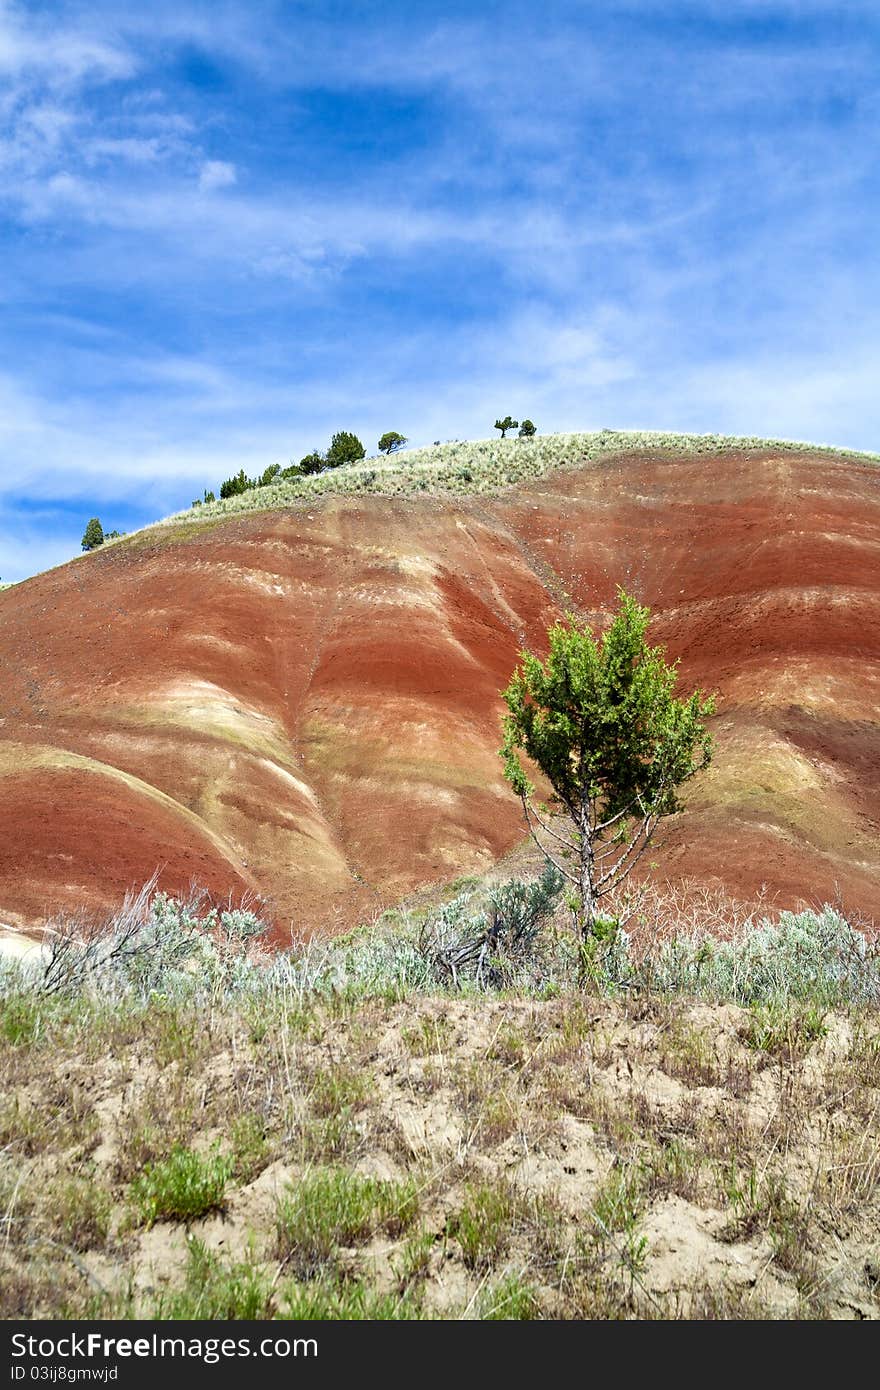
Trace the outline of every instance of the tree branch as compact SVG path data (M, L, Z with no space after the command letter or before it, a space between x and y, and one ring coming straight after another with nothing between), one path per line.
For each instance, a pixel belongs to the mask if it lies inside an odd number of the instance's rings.
M531 814L544 831L571 853L576 853L578 849L578 845L556 831L542 819L533 806L530 808Z
M601 833L606 830L629 814L631 809L636 803L641 801L641 797L640 793L636 793L627 804L627 805L614 815L603 822L595 824L594 828L597 833Z
M548 852L542 843L532 826L530 818L530 809L524 796L522 802L530 835L548 863L564 876L563 877L573 884L578 885L578 878Z
M643 819L637 831L616 863L597 880L596 887L597 892L606 892L611 890L604 887L610 882L614 887L625 878L646 848L657 824L659 817L654 817L652 826L650 812ZM617 873L625 863L628 857L635 852L643 835L644 841L632 862L621 873Z

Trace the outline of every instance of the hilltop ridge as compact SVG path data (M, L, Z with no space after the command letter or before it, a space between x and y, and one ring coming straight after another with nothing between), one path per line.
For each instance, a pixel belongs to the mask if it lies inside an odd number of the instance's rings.
M183 509L155 524L163 524L194 515L209 517L253 510L267 510L330 495L368 494L398 496L434 491L464 495L490 493L514 484L536 480L559 468L573 468L599 462L608 457L648 450L669 450L686 456L715 454L730 450L812 453L833 458L857 458L880 464L880 454L793 441L747 436L605 429L598 431L473 440L453 440L366 458L346 465L296 479L279 481L243 494Z

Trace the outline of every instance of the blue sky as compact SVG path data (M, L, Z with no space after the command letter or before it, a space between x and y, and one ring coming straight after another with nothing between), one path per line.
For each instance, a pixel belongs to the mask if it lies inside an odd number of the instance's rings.
M488 436L497 413L532 417L542 432L619 426L772 435L880 449L880 176L880 12L874 0L655 0L518 3L340 3L336 1L0 3L0 577L16 579L75 554L88 516L125 530L179 508L232 472L295 460L342 428L355 430L372 452L381 431L398 428L414 442Z

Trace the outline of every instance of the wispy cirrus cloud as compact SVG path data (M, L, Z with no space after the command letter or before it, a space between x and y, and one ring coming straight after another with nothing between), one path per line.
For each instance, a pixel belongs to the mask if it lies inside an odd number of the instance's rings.
M77 86L85 80L106 81L131 77L136 69L134 54L127 44L115 41L108 35L105 24L90 24L87 7L80 8L70 22L59 22L55 7L29 7L3 0L0 4L0 75L21 84L38 81L53 89L63 89Z
M0 533L0 573L5 578L77 544L81 521L97 511L123 527L176 508L241 465L252 471L324 443L334 428L355 428L369 445L392 425L416 441L486 434L498 410L530 414L544 430L622 425L779 434L871 447L880 435L873 380L880 281L875 243L880 24L873 7L765 0L728 5L612 0L607 4L398 3L377 7L186 0L80 0L62 5L0 1L0 352L0 503L9 522Z

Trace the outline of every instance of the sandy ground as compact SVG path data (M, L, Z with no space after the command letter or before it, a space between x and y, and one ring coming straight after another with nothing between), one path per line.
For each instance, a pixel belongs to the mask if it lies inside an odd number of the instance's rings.
M0 922L0 955L11 959L31 961L35 962L46 956L45 948L42 943L6 924Z
M79 1015L80 1032L49 1026L29 1046L0 1043L0 1130L0 1316L80 1316L88 1298L151 1315L184 1287L194 1238L239 1282L245 1265L262 1284L264 1312L282 1312L291 1282L357 1284L442 1318L474 1316L510 1275L531 1288L536 1317L880 1318L880 1164L876 1018L793 1014L775 1039L755 1032L755 1019L743 1009L652 998L615 1002L574 995L552 1001L469 999L354 1000L277 1015L265 1033L252 1012L193 1018L189 1009L154 1008L145 1015ZM353 1234L334 1233L334 1208L320 1206L330 1234L315 1257L306 1230L281 1242L278 1210L318 1173L404 1184L416 1194L412 1220L397 1226L377 1217ZM230 1159L230 1174L217 1209L149 1224L139 1212L136 1183L177 1144ZM313 1193L307 1213L312 1231L320 1205Z

